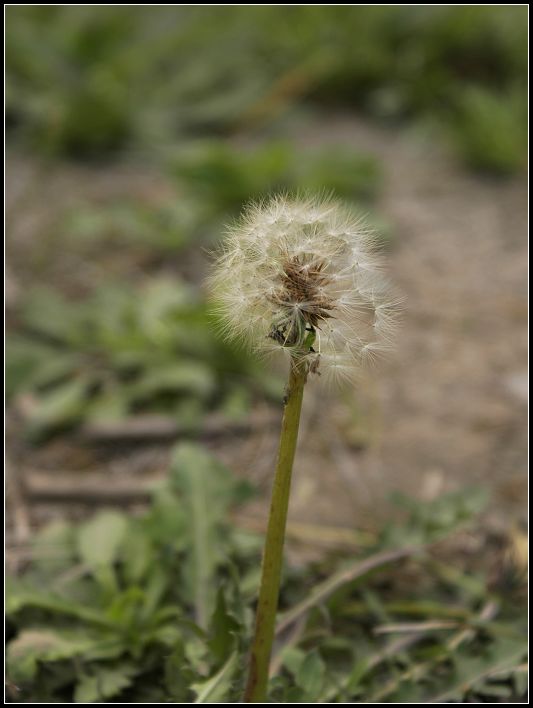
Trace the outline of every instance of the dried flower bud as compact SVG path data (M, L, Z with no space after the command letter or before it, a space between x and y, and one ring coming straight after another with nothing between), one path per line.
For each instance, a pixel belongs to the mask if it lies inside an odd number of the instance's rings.
M399 300L392 298L380 271L381 262L372 233L360 218L356 218L340 204L330 199L302 198L292 199L280 196L246 208L239 221L229 229L221 251L216 260L210 282L228 338L240 337L257 352L282 351L307 363L310 371L351 379L365 361L371 360L389 345Z

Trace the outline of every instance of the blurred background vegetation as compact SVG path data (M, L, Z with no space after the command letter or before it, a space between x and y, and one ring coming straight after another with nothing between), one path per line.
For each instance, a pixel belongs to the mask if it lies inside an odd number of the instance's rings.
M267 490L284 377L219 338L201 286L210 250L245 202L276 190L330 191L365 210L394 260L403 232L394 222L410 204L391 209L387 199L391 172L422 169L376 147L382 136L398 136L402 146L419 145L416 160L426 171L437 155L429 202L450 179L453 191L485 189L475 233L486 228L484 208L501 193L506 224L520 235L514 191L525 175L527 138L527 10L525 6L27 6L6 8L6 116L8 151L7 265L8 531L11 700L214 701L239 695L238 658L249 633L260 545L253 516L264 515L262 496L229 524L226 510L250 501L250 492L204 450L209 448L261 491ZM298 701L381 699L381 690L390 702L522 697L525 688L520 610L501 602L502 586L521 597L523 556L519 514L510 529L468 532L501 561L500 573L480 562L472 573L461 570L461 552L447 549L449 565L417 561L403 573L344 587L291 634L277 660L276 700ZM333 544L322 544L332 530L316 524L292 529L304 548L293 554L283 598L284 608L302 602L312 587L346 561L414 542L424 545L459 529L483 507L480 491L431 501L438 506L404 508L394 532L379 520L333 529ZM383 379L385 393L332 396L329 451L311 449L304 462L355 470L361 459L373 467L376 438L383 429L381 402L394 396L394 372ZM522 467L520 427L513 418L494 421L473 421L505 450L503 469ZM398 637L371 656L376 622L386 626L412 618L431 624L395 647ZM397 276L414 300L413 331L426 331L428 314L417 310L416 275L403 268L400 252ZM464 301L481 297L464 290L456 340L477 331ZM441 253L448 279L460 281L473 261L458 255L452 267ZM406 436L405 440L434 481L434 458ZM519 277L500 283L496 278L490 295L513 296ZM431 254L439 234L428 233L411 251ZM395 477L412 464L410 453L397 449ZM502 318L521 328L520 305L510 304ZM342 120L367 126L355 137L343 135ZM424 297L441 271L428 275L419 263ZM446 405L432 391L424 418ZM406 589L413 577L426 579L415 598ZM488 368L514 368L496 352ZM259 453L238 454L248 436ZM172 445L182 437L199 439L176 450ZM492 468L482 458L477 481ZM87 522L88 507L106 507ZM411 371L416 365L409 351L402 353ZM513 369L505 382L520 389ZM415 468L409 492L420 487ZM436 325L437 334L450 326L445 319ZM337 136L332 144L312 136ZM304 491L297 510L308 506Z
M7 59L8 63L7 119L10 126L36 150L71 156L101 156L125 148L148 151L152 159L167 152L178 137L223 135L271 120L296 103L356 107L381 120L426 120L453 142L465 160L474 166L505 172L524 166L526 115L527 15L524 6L400 7L301 7L160 8L122 7L8 7Z
M149 260L152 272L188 248L212 247L221 232L221 225L248 200L278 189L332 190L342 198L369 204L379 188L381 169L376 158L354 149L296 149L284 136L286 121L297 122L306 108L334 106L366 112L376 120L398 123L414 122L451 147L473 168L508 174L524 168L526 151L526 15L523 7L264 7L194 8L27 6L7 8L7 118L9 145L37 158L111 161L122 160L154 167L168 177L166 195L111 197L96 205L85 203L57 209L52 226L56 248L24 253L25 267L49 286L52 280L42 261L56 260L60 249L134 249L143 266ZM150 287L147 301L134 303L123 283L105 281L110 290L79 307L61 302L56 293L31 293L18 315L29 336L14 337L9 349L9 393L25 387L47 393L33 420L36 430L92 415L93 406L83 406L88 391L94 392L96 411L118 414L152 402L160 392L195 388L193 408L216 388L210 364L190 377L186 356L196 357L200 345L223 375L226 358L214 350L200 302L193 305L183 286L161 283ZM190 344L188 353L180 353L185 369L176 362L176 343L183 340L177 328L197 319L200 341ZM236 134L251 144L235 146L226 140ZM159 382L143 382L144 373L153 379L156 364ZM79 367L89 373L83 385L78 377ZM127 390L134 374L136 391ZM77 384L69 385L75 371Z

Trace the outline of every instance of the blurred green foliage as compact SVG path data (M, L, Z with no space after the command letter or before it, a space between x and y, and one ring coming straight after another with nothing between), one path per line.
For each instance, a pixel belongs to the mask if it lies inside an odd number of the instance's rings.
M366 201L375 196L381 177L379 166L374 158L354 151L333 147L327 150L296 150L286 143L277 141L267 143L251 150L242 149L220 142L193 142L177 153L176 157L169 159L169 172L178 178L183 189L188 190L192 197L210 206L216 213L237 213L247 201L263 197L271 192L288 191L333 192L341 198L357 201Z
M248 498L253 490L196 445L182 443L175 449L169 479L155 493L150 509L138 518L108 509L77 525L54 521L33 540L32 558L21 578L9 580L7 594L8 635L7 664L13 702L238 702L242 693L260 561L261 538L228 522L228 509ZM436 564L423 551L412 556L406 576L396 565L392 573L383 566L348 582L346 573L356 559L343 557L313 567L286 569L281 602L302 624L297 634L280 634L279 671L271 683L271 701L280 702L380 702L486 701L497 696L509 701L524 696L527 682L523 662L527 644L513 596L491 599L501 605L498 618L479 620L479 602L488 595L485 578ZM400 525L392 526L363 553L369 559L384 549L433 542L470 523L483 505L483 497L470 489L439 498L434 504L408 504L409 511ZM423 622L422 637L392 631L376 635L377 627ZM300 605L326 586L330 589L304 612ZM412 638L399 647L397 637Z
M255 128L259 124L271 127L279 113L294 105L357 107L385 119L428 118L438 123L452 138L465 158L474 166L505 173L521 167L525 161L525 101L527 77L527 7L523 6L228 6L224 7L164 6L11 6L7 8L7 123L39 151L77 155L105 154L125 147L167 150L179 135L226 134Z
M269 141L257 147L242 149L220 141L201 141L195 140L169 154L162 169L168 182L165 196L150 200L137 197L126 200L113 198L95 205L82 203L63 215L63 223L57 226L71 246L123 244L145 247L154 252L175 252L191 244L218 242L222 225L239 213L245 203L272 193L287 192L333 193L346 201L368 204L375 196L381 183L381 172L375 158L353 151L340 149L300 151L283 142Z
M488 167L502 173L512 173L518 165L523 164L525 154L524 147L527 143L527 99L522 87L515 86L499 93L476 86L468 86L460 93L457 104L457 110L451 122L450 127L457 146L468 163L475 168L483 168Z
M215 316L209 316L196 291L179 280L152 279L144 288L136 289L111 285L100 289L91 297L81 302L68 301L53 291L39 289L30 291L20 312L21 324L17 334L11 335L6 358L7 395L31 393L31 412L28 418L28 431L33 439L84 421L121 419L133 412L162 412L176 418L182 426L194 430L208 410L218 410L229 416L238 417L246 414L254 394L269 395L277 399L282 393L282 384L263 370L256 361L216 336Z

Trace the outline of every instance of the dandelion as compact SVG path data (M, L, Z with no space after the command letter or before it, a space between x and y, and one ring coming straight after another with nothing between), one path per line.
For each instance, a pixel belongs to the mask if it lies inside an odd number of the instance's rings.
M211 284L228 338L239 338L261 355L280 351L311 371L330 379L355 379L362 365L373 360L390 345L398 305L381 274L382 264L376 249L375 237L365 223L333 200L306 198L294 200L277 196L266 203L249 206L237 224L230 229L212 276Z
M354 380L363 365L374 361L391 343L398 305L382 275L382 263L377 251L375 238L366 224L333 199L297 198L279 196L247 208L241 218L228 232L221 252L216 260L210 282L226 337L240 339L259 354L278 352L288 356L290 362L278 456L263 558L254 638L251 646L249 675L244 697L245 702L265 702L281 575L282 557L291 479L304 387L309 375L320 375L337 380Z

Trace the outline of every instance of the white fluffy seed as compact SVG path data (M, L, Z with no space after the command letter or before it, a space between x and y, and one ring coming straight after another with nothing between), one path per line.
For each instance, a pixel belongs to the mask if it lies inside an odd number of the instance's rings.
M353 379L362 365L373 361L391 342L400 302L392 296L382 273L382 261L376 250L376 239L365 222L333 199L293 198L278 196L262 203L248 206L238 221L228 230L220 252L216 258L209 282L225 335L229 338L240 338L256 352L267 353L275 351L306 356L313 371L317 370L332 378ZM315 334L313 349L302 353L302 344L308 331Z

